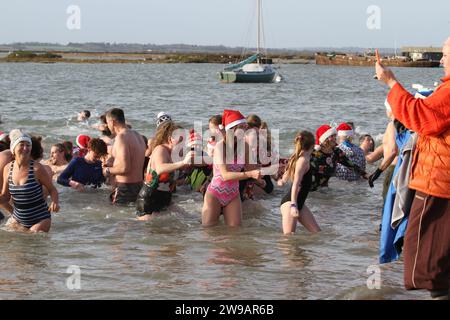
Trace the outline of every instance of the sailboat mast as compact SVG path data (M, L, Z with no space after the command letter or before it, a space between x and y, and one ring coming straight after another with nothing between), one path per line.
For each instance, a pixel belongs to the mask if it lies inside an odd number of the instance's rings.
M258 15L257 24L257 51L258 55L260 53L260 49L261 45L260 46L261 41L260 37L261 33L261 0L257 0L257 17Z

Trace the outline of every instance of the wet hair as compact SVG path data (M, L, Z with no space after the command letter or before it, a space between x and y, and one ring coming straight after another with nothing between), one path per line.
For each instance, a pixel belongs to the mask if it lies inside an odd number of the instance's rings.
M109 118L110 118L122 124L126 124L124 112L122 109L117 108L113 108L106 112L106 117Z
M222 115L215 115L213 116L209 119L209 123L211 123L218 126L222 124Z
M94 138L90 140L88 144L88 149L92 151L98 155L98 156L102 157L106 155L107 155L107 146L105 142L101 139L97 138Z
M107 137L111 137L112 136L112 132L108 129L110 128L105 128L107 129L101 130L101 134Z
M298 133L295 138L294 141L295 146L295 150L293 154L290 158L287 165L286 171L290 180L294 179L296 163L300 156L302 151L307 151L314 147L315 143L315 139L313 133L304 130Z
M65 141L61 144L63 147L66 161L70 161L72 159L73 155L73 143L70 141Z
M30 155L33 160L38 160L43 158L44 148L43 150L42 143L42 137L40 136L32 136L31 139L32 143L32 147Z
M370 139L372 141L372 145L370 149L367 151L372 152L373 152L375 148L375 142L373 138L370 134L365 134L360 136L359 140L360 146L366 138Z
M183 128L181 126L177 125L173 122L172 121L168 121L163 123L159 126L154 139L152 141L151 147L153 150L158 146L165 143L169 142L169 140L175 130Z
M84 115L85 113L86 118L88 118L92 115L91 114L89 110L83 110Z
M66 150L66 146L62 143L59 143L52 145L52 147L56 147L57 148L59 152L65 152Z
M250 128L260 128L262 123L261 118L255 114L250 114L246 119L247 123Z
M107 125L106 115L104 114L100 116L99 115L99 119L102 124L102 125L99 126L104 128L103 130L99 130L103 136L110 137L112 136L112 132L110 130Z

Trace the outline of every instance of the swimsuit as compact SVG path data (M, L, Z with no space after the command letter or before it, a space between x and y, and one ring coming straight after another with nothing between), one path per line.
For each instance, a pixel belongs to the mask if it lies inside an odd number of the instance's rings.
M303 207L306 199L311 188L312 184L312 170L310 169L303 177L301 182L300 189L298 193L296 201L298 210L300 211ZM280 205L282 205L287 202L291 202L291 196L292 186L291 186L288 193L282 198Z
M215 163L213 166L213 177L211 182L208 186L208 190L211 194L215 196L220 203L222 207L226 206L239 195L239 180L232 180L224 181L221 175L220 170ZM244 168L244 164L235 163L227 165L227 169L232 172L241 172Z
M34 170L34 162L33 159L30 163L27 180L25 184L21 185L14 185L12 177L13 168L15 160L11 162L8 181L9 183L9 190L13 203L13 213L12 215L16 221L25 227L29 228L43 220L51 218L49 210L43 194L42 185L36 180Z
M135 202L142 187L142 182L138 182L140 183L118 183L117 186L110 196L110 199L113 204L127 205L127 204Z
M166 173L158 175L155 170L152 170L146 174L144 184L140 190L136 203L136 216L143 216L155 212L159 212L167 207L171 204L172 194L174 191L176 184L175 174L174 172L167 174Z

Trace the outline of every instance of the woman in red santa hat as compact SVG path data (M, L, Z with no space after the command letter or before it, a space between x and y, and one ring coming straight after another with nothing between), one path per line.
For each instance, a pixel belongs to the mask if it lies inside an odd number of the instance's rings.
M222 118L222 124L226 132L224 139L215 145L213 159L213 178L206 191L202 213L202 224L205 226L212 226L218 223L221 212L223 212L225 223L229 226L237 226L241 225L242 215L241 201L239 191L239 181L250 178L258 179L262 176L259 170L244 171L248 162L248 152L249 148L244 139L243 132L237 132L238 129L244 130L247 126L245 117L239 111L231 110L224 110ZM240 133L242 133L241 140L236 136ZM238 148L238 141L242 144Z
M315 151L311 159L311 165L313 172L313 180L311 188L311 191L315 191L320 187L326 187L330 178L335 175L336 168L338 163L353 169L364 178L367 179L367 175L365 171L360 168L346 157L344 152L337 147L336 139L337 133L336 129L331 127L328 125L323 125L316 130L316 142Z

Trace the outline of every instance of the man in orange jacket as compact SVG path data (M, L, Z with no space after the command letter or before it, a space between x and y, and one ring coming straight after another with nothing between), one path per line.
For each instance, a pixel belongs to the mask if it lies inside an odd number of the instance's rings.
M414 154L409 187L417 191L411 208L408 225L404 241L404 280L406 289L410 290L419 289L428 289L432 297L438 299L448 299L450 284L450 37L443 46L443 57L441 61L444 67L445 76L442 83L431 96L425 99L416 99L399 84L392 71L384 67L379 61L376 65L377 78L391 88L387 98L395 118L401 122L408 128L418 133L419 137Z

